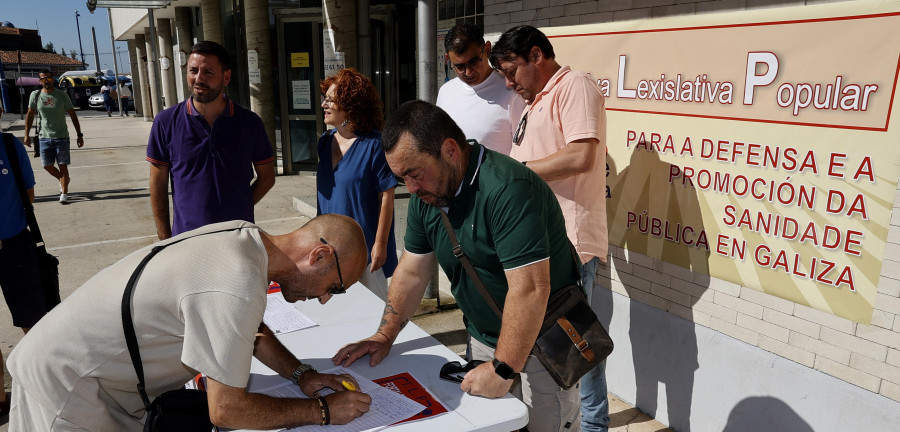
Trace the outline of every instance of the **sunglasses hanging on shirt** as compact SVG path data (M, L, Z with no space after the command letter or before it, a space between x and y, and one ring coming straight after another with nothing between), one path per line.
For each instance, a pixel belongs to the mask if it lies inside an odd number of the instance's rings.
M527 124L528 113L526 113L520 121L517 128L513 138L513 143L519 146L522 141Z

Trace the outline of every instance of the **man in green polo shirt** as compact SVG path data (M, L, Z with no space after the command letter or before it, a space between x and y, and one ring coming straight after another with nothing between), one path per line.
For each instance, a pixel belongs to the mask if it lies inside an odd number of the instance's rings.
M393 277L382 322L373 336L342 348L333 359L335 364L349 365L366 354L370 356L370 365L375 366L388 355L392 344L419 305L436 259L448 277L468 330L470 359L486 361L465 375L460 389L474 395L495 398L511 392L530 408L528 430L532 432L579 430L580 401L577 387L562 390L530 352L538 335L550 293L579 281L580 274L567 240L564 220L557 199L547 184L521 163L467 140L461 130L443 110L427 102L414 101L402 105L392 116L383 133L382 141L391 170L404 179L410 192L404 253ZM441 208L445 209L463 250L472 262L488 291L503 310L502 321L492 312L453 253L450 240L441 220Z
M66 113L70 117L77 134L77 145L80 149L84 144L83 136L74 107L66 92L55 88L55 82L52 73L49 69L44 69L38 74L43 89L34 91L29 98L29 107L26 117L26 124L24 142L25 146L31 146L30 132L36 112L40 114L40 143L34 143L39 145L43 168L60 182L60 193L59 202L63 204L68 203L68 189L70 178L68 167L70 163L70 143L68 127L65 118Z

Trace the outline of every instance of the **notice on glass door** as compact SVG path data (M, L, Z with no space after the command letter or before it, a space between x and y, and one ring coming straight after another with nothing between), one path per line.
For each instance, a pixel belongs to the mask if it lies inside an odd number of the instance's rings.
M311 89L309 80L296 80L292 82L292 103L293 109L312 109L311 98Z
M291 64L292 68L306 68L310 67L310 61L309 52L298 52L294 53L291 53Z

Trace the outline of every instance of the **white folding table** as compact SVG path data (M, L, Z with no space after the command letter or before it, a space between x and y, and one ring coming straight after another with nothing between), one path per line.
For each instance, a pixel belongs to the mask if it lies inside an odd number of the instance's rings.
M440 379L438 375L442 365L449 361L463 361L458 356L410 321L400 334L389 355L378 366L370 367L368 355L360 359L348 368L369 379L376 379L408 371L447 407L449 412L435 417L389 427L390 432L437 431L446 432L467 431L504 432L516 430L526 425L528 421L527 408L522 402L508 394L501 398L491 399L465 394L460 389L459 384ZM317 301L297 302L298 309L315 321L319 326L277 336L298 358L322 371L335 367L330 359L343 345L371 336L378 327L385 304L358 282L344 294L335 296L325 305L320 305ZM285 381L273 371L254 358L251 370L249 390L265 388Z

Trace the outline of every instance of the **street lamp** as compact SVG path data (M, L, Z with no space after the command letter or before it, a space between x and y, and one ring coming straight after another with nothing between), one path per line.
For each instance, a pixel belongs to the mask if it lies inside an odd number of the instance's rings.
M80 15L78 11L79 10L75 10L76 25L77 27L79 43L80 55L81 56L82 70L85 66L85 64L84 57L82 43L80 32L80 28L79 19Z
M121 63L121 47L117 45L116 45L115 49L116 53L116 58L119 63ZM125 64L126 63L122 63L124 67Z

